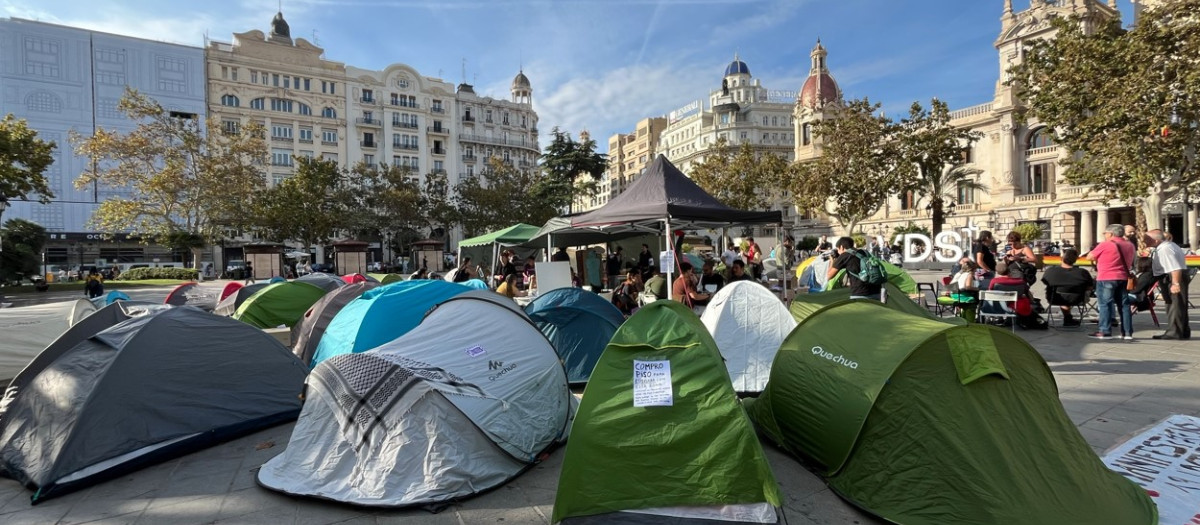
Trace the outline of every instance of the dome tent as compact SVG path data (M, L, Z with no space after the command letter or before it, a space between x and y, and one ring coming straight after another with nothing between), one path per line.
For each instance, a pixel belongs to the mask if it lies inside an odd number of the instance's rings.
M173 307L151 315L129 319L100 332L64 352L28 382L28 386L16 394L0 424L0 473L34 489L34 503L244 434L295 418L300 409L300 400L306 369L289 351L264 332L233 320L211 315L193 307Z
M325 295L306 311L303 317L292 329L293 352L305 365L309 366L322 336L335 316L348 304L363 294L380 285L369 281L346 285L337 290Z
M311 362L314 367L322 361L335 355L362 352L396 339L416 327L431 308L445 300L470 290L464 285L435 280L418 280L390 284L366 292L343 308L331 321L322 336ZM451 326L461 326L457 321Z
M551 343L564 363L569 381L573 384L586 383L597 360L612 336L624 321L624 316L616 307L596 294L576 288L560 288L538 296L525 307L525 312Z
M415 328L399 338L367 352L333 356L317 365L309 377L306 404L285 450L262 466L257 479L262 486L289 494L311 496L360 505L391 507L437 504L469 496L500 485L535 463L543 452L565 437L573 402L562 366L550 344L513 303L491 292L469 292L442 302ZM492 330L447 330L447 326L461 326L461 319L471 319Z
M217 303L217 298L210 290L206 290L199 286L197 282L191 281L179 285L172 290L164 300L164 304L179 306L189 305L194 306L206 311L212 311L215 307Z
M593 371L574 422L564 458L551 523L694 523L701 524L726 523L732 512L750 523L777 523L782 498L755 432L738 402L714 341L690 309L675 301L657 301L639 310L618 329ZM656 381L658 396L637 393L647 406L635 406L634 365L652 366L661 371L666 361L668 386Z
M1143 490L1104 466L1063 410L1051 372L1039 354L1018 336L982 324L953 325L894 311L875 301L840 301L807 314L782 345L772 367L770 381L760 397L747 403L747 411L762 433L785 450L810 462L840 497L890 522L909 524L1012 524L1116 523L1138 525L1157 523L1155 506Z
M747 281L738 281L722 288L711 299L700 319L715 341L723 357L735 391L742 393L760 393L766 385L775 354L783 340L796 327L796 322L779 298L762 285Z
M243 287L243 284L235 281L231 281L224 286L220 295L218 301L222 301L235 292L239 289Z
M323 289L327 292L331 292L336 290L347 284L344 280L334 275L318 272L313 272L295 279L293 282L302 282L316 286Z
M238 307L233 318L259 328L272 328L282 326L293 327L313 304L327 293L325 289L305 282L289 282L285 281L268 285L250 297Z
M799 321L816 311L826 306L850 299L850 288L841 287L825 292L796 295L789 309L793 318ZM893 284L889 282L884 284L883 289L886 293L884 305L894 310L908 314L935 320L951 324L966 324L965 320L957 316L939 317L909 298L908 296Z
M228 284L223 291L225 295L213 311L214 314L224 316L233 316L241 305L252 296L259 291L270 285L266 282L242 286L231 290Z
M879 260L886 274L888 282L892 284L905 294L914 294L918 293L916 282L907 271L900 267L892 264L886 261ZM832 279L827 280L825 287L826 291L844 287L846 286L846 269L841 269L836 273Z

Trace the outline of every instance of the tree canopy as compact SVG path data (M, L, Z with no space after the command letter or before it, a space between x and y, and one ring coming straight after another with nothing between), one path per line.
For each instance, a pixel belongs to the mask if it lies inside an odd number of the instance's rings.
M455 203L459 220L463 228L465 237L475 236L520 222L539 225L558 215L558 207L552 202L538 196L536 192L547 175L531 170L519 170L498 159L492 158L480 177L466 178L456 186Z
M766 209L778 200L786 189L791 175L791 169L787 160L782 156L770 153L756 153L750 142L744 142L737 148L731 147L723 136L709 147L702 162L692 167L689 175L701 188L726 205L737 209L752 210Z
M821 148L821 155L810 161L798 163L796 175L791 184L792 193L801 207L821 210L838 221L847 231L852 232L856 225L876 212L903 184L913 167L901 159L898 135L901 130L893 121L878 112L881 105L865 98L850 101L837 110L833 118L816 122L813 126L813 133Z
M336 161L316 158L295 157L295 173L271 188L262 192L256 199L255 213L258 218L256 222L259 233L268 239L278 242L297 240L304 246L322 245L334 236L336 231L352 227L348 218L352 208L350 190Z
M596 152L596 142L589 137L576 142L569 134L556 127L551 130L551 141L547 146L541 156L541 169L544 175L536 178L537 187L532 190L534 195L556 209L566 209L579 194L592 195L598 187L595 183L603 174L607 166L606 154Z
M198 235L210 241L220 236L224 227L241 227L251 222L252 195L264 185L262 166L267 151L261 126L249 123L236 133L207 133L200 121L167 110L150 97L128 88L117 108L138 126L129 133L99 129L90 137L71 134L78 154L90 159L89 168L74 181L77 188L97 183L115 193L101 203L91 219L92 226L103 232L129 232L149 239L164 240L167 236L181 232ZM209 122L208 130L220 130L218 123Z
M985 189L974 177L982 171L967 166L965 152L983 134L951 125L947 103L934 98L928 111L917 101L911 105L909 115L901 122L897 140L898 152L902 161L914 168L903 172L904 177L901 182L901 189L914 191L920 198L928 198L932 221L932 233L935 237L941 230L944 222L946 201L953 199L959 187L970 190Z
M43 205L55 196L44 175L45 170L53 163L53 152L57 144L39 139L36 131L29 128L23 119L17 119L11 114L7 114L0 122L0 200L25 199L34 194Z
M1200 182L1195 153L1200 140L1200 24L1200 0L1176 0L1145 10L1133 29L1125 30L1116 19L1085 28L1084 18L1054 19L1057 38L1028 42L1022 62L1010 69L1010 81L1027 107L1026 117L1052 129L1056 141L1070 153L1064 178L1072 184L1089 184L1109 198L1125 199L1138 204L1149 224L1160 224L1162 204L1190 186L1194 191Z
M20 280L40 274L41 254L47 238L45 228L35 223L20 219L12 219L5 222L0 232L0 282L7 282Z

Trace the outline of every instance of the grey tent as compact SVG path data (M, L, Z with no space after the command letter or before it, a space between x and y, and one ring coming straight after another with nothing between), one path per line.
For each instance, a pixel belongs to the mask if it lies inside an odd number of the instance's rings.
M209 314L193 307L177 307L126 320L83 340L57 357L17 391L0 423L0 474L18 481L33 490L32 502L37 502L297 417L306 367L270 335L238 321Z
M292 329L293 352L306 366L310 365L318 347L321 338L329 324L338 313L348 304L370 289L380 286L377 282L365 281L347 285L325 295L312 306Z
M330 274L319 272L316 272L307 274L296 279L295 281L308 283L323 289L327 292L332 292L344 286L348 283L340 278Z
M447 299L427 314L421 324L398 339L366 352L336 355L319 363L309 377L306 404L285 450L260 468L258 483L276 491L362 505L392 507L435 504L473 495L506 482L537 462L542 453L566 436L573 401L562 364L550 343L512 301L489 291L472 291ZM481 329L463 329L465 319Z
M234 315L243 302L256 293L271 284L267 282L261 282L239 288L231 293L219 302L213 312L213 314L230 317Z

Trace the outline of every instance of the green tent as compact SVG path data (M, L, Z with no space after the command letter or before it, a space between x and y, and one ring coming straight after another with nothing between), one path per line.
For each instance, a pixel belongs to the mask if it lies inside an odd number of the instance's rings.
M768 438L812 465L844 499L891 522L909 525L958 524L1097 524L1156 525L1157 509L1143 490L1103 465L1063 410L1051 372L1039 354L1024 341L1010 332L979 324L953 325L899 312L872 301L847 301L831 304L806 316L780 347L764 394L746 407L751 418Z
M618 329L593 370L570 432L551 521L570 523L625 510L736 505L758 515L767 514L770 520L759 523L774 523L781 496L762 449L737 398L715 342L698 318L680 302L659 300L639 310ZM653 389L664 384L647 378L634 385L635 374L649 370L663 371L662 362L669 363L665 379L669 388ZM642 402L666 402L654 393L666 392L670 406L635 406L635 390Z
M292 327L300 320L309 308L325 295L326 290L308 283L299 281L272 283L247 299L236 310L233 318L260 328L271 328L283 325Z
M399 282L405 280L403 275L392 273L369 273L368 276L375 279L377 281L382 285L390 284L394 282Z
M799 294L794 297L790 309L792 316L798 322L824 307L839 302L849 300L850 294L849 288L842 287L821 293ZM937 316L914 301L894 284L890 282L884 284L885 295L885 305L894 310L909 314L954 324L966 324L965 320L958 316L944 317Z
M539 231L538 227L522 223L518 224L496 231L479 236L463 240L459 242L459 247L469 247L496 244L508 246L522 244L527 242Z
M888 282L894 285L906 295L918 293L916 282L907 271L886 261L880 260L888 278ZM843 269L837 272L834 277L826 282L825 290L829 291L838 288L846 287L845 275L847 270Z

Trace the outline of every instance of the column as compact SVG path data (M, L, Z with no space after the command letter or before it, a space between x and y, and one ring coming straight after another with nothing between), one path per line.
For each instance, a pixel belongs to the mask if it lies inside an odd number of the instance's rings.
M1094 236L1094 242L1098 242L1109 225L1109 215L1107 209L1096 210L1096 216Z
M1093 211L1089 210L1082 210L1080 213L1080 223L1079 242L1077 247L1081 254L1088 252L1096 241L1097 236L1093 221Z
M1184 228L1188 233L1186 241L1193 250L1200 250L1200 204L1194 204L1188 208L1186 215Z

